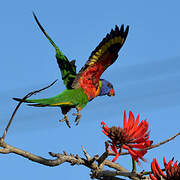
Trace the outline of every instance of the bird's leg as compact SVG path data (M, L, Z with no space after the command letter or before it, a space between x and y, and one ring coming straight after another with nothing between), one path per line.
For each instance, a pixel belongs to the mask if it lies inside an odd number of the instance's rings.
M76 108L77 112L78 113L73 113L74 116L76 116L75 123L76 121L76 125L78 125L82 116L80 113L81 108Z
M59 108L61 108L61 111L64 116L65 117L61 120L58 121L63 122L65 121L68 127L71 128L69 122L67 114L68 112L71 108L70 107L66 107L64 106Z
M68 127L71 128L69 122L67 114L65 114L63 119L58 121L60 122L64 122L65 121Z

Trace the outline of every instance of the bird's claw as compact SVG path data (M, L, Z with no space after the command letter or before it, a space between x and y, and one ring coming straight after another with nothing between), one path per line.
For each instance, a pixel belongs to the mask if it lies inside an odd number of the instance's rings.
M59 122L64 122L65 121L67 126L70 128L71 128L70 124L69 123L68 116L66 114L62 120L59 120Z
M76 121L76 125L78 125L82 116L80 113L80 112L76 113L73 113L74 116L76 116L75 123Z

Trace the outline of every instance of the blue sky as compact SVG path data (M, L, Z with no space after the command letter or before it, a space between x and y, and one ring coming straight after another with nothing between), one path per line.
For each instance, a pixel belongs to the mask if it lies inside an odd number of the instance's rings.
M85 147L91 156L104 152L104 142L106 138L101 132L100 122L105 121L107 125L122 125L124 109L132 111L136 117L139 112L141 120L146 118L149 123L151 139L156 143L176 134L180 129L179 113L180 109L179 101L180 97L180 53L179 49L180 35L179 9L180 4L178 0L171 1L153 0L148 2L143 0L135 1L104 1L100 0L82 1L70 1L66 0L46 2L41 0L21 1L22 0L12 1L7 0L1 3L0 19L1 25L0 31L1 39L0 45L1 51L0 57L1 61L0 70L1 84L0 95L1 101L0 124L0 131L2 132L16 104L11 97L22 97L28 92L45 86L58 78L59 80L54 86L35 97L49 97L61 92L64 88L56 62L54 50L37 26L31 13L34 11L45 29L63 52L70 59L76 59L78 71L84 64L91 52L108 32L116 25L126 24L131 27L125 44L121 50L117 61L101 76L113 83L116 94L115 98L100 97L89 103L82 113L81 123L76 128L71 117L72 128L68 129L65 125L58 122L62 117L59 108L34 108L23 105L17 114L6 140L10 144L41 156L49 157L47 151L58 152L66 151L83 156L81 145ZM81 179L89 178L89 170L84 167L72 167L67 164L52 168L35 163L13 154L7 155L0 154L1 170L1 177L8 179L42 179L46 180L54 178ZM163 155L168 160L174 157L179 161L180 157L179 149L180 139L179 137L173 141L154 150L149 151L146 156L147 163L142 163L142 167L148 171L153 157L157 158L161 166ZM117 162L130 169L131 160L128 156L119 158Z

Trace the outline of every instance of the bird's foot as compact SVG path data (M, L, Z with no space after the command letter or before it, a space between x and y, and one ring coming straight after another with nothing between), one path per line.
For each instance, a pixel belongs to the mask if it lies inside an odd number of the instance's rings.
M60 122L64 122L65 121L67 126L70 128L71 128L70 124L69 123L68 116L66 115L63 116L65 117L61 120L58 121Z
M75 118L76 125L78 125L82 116L79 111L77 113L73 113L74 116L76 116L76 120Z

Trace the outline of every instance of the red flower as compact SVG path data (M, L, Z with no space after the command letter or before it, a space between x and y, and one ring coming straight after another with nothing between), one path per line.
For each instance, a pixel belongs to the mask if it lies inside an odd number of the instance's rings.
M140 125L139 123L139 119L140 115L137 116L136 121L133 114L130 110L129 114L129 118L127 123L126 115L126 111L124 111L124 128L116 127L114 126L110 128L102 121L101 123L103 126L103 130L104 134L108 136L111 140L112 141L107 141L112 145L110 146L112 150L116 155L114 159L112 161L114 162L119 156L122 150L122 149L126 149L132 157L136 162L139 162L139 158L144 161L146 160L142 157L147 153L147 150L143 150L152 145L152 142L154 142L149 140L148 124L146 120L140 122Z
M150 174L150 178L153 180L157 180L161 179L162 176L164 179L171 180L180 180L180 162L177 166L177 160L174 164L174 166L172 166L173 162L173 159L168 162L168 165L166 162L165 157L163 158L164 162L164 165L166 173L166 176L160 168L158 164L156 159L154 158L151 164L151 168L154 175Z

